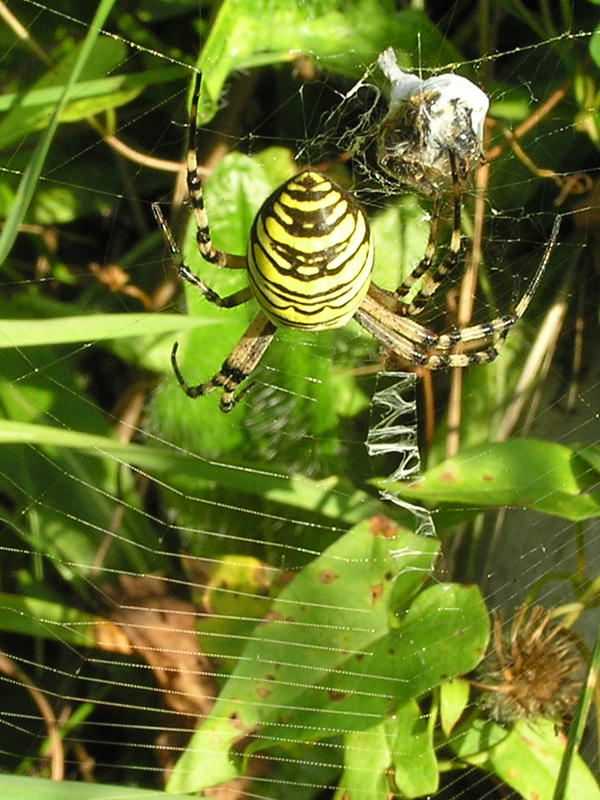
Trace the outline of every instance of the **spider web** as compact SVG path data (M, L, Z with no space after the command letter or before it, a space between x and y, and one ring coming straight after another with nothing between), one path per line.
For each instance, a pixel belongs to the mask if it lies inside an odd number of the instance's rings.
M385 372L379 377L377 389L371 401L369 428L365 444L376 474L385 474L387 468L377 469L378 462L382 457L397 456L398 464L387 477L387 485L380 490L383 499L397 504L414 515L416 532L423 535L435 535L435 529L429 510L401 499L393 489L394 482L408 482L421 480L422 475L418 436L416 389L416 378L414 373Z
M281 331L253 378L254 386L230 416L219 413L217 396L188 400L171 377L168 353L177 338L190 381L212 376L252 318L256 308L214 309L193 294L183 304L150 215L150 202L173 203L172 226L191 267L223 295L242 286L243 275L208 268L194 252L192 225L186 232L183 184L171 195L185 141L186 101L198 39L211 37L208 5L160 3L113 11L87 74L92 97L61 123L43 166L28 215L3 270L2 461L2 601L0 605L1 785L14 775L71 779L74 796L103 797L100 784L113 784L112 797L136 797L135 788L162 790L172 774L171 790L196 791L210 771L214 796L305 799L342 793L358 800L388 796L394 784L410 796L434 795L434 766L411 772L403 763L466 759L443 776L439 797L495 797L495 783L464 754L458 727L424 745L440 689L432 674L452 671L443 654L462 636L464 656L481 638L486 609L502 608L508 620L525 599L571 613L575 630L591 649L597 629L598 517L598 320L595 75L589 57L594 5L574 5L572 23L505 16L494 7L499 31L494 47L470 45L460 6L427 9L433 21L406 66L426 77L455 71L476 81L490 95L489 170L464 188L462 264L425 311L425 323L438 331L507 313L541 260L556 214L564 216L560 240L540 290L497 362L463 373L416 377L381 361L380 347L358 326L313 334ZM218 166L206 190L212 233L220 248L242 254L252 216L268 192L298 165L316 164L350 187L369 211L377 246L376 280L393 291L424 254L433 204L380 173L368 145L369 131L385 110L387 86L377 67L377 47L348 4L297 4L311 19L326 16L327 45L312 45L313 59L268 59L259 46L214 99L222 113L204 125L200 162ZM51 92L73 65L71 47L90 31L92 9L17 0L6 6L23 29L3 15L5 96L35 88L17 115L12 97L3 127L3 205L8 212L55 97ZM497 503L473 489L476 478L499 484L511 502ZM339 11L366 40L335 40ZM450 201L445 196L438 249L442 258L450 237ZM232 747L219 749L206 733L189 740L204 718ZM591 725L582 752L597 775L597 747ZM251 20L259 11L232 3L232 15ZM416 757L398 732L413 725ZM473 688L462 717L479 713ZM511 478L516 471L526 486L519 495ZM462 283L478 267L475 284Z

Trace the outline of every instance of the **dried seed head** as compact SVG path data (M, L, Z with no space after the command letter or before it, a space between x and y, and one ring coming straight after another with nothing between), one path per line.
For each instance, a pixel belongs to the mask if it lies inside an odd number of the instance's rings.
M482 689L479 705L496 721L510 723L522 718L545 717L559 722L568 721L571 716L582 685L585 664L573 636L559 625L551 624L551 614L541 606L523 605L518 609L510 625L505 626L502 612L494 613L492 647L478 668L474 685Z

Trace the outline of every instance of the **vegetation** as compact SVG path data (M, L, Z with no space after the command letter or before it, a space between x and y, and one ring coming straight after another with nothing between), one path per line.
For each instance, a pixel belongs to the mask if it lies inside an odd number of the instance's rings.
M532 11L518 0L395 4L386 0L225 0L221 3L159 0L40 5L20 0L0 7L3 60L1 210L0 499L3 525L0 607L0 676L4 685L0 734L0 784L8 798L114 798L114 783L135 797L197 792L224 783L230 795L309 800L326 792L339 798L440 797L600 797L598 779L577 751L591 700L583 666L597 668L598 642L571 644L597 604L599 578L588 549L598 544L600 449L591 430L598 317L595 186L599 155L600 43L594 2L542 3ZM424 481L396 481L397 453L371 457L365 446L382 364L378 344L354 323L332 333L279 332L240 405L224 416L216 394L190 401L173 379L169 352L178 339L181 370L192 381L209 379L240 337L257 308L215 309L176 276L149 207L160 201L191 268L222 295L244 286L244 275L207 265L197 252L182 189L189 90L196 66L202 70L200 162L207 167L206 202L216 246L243 255L252 218L267 195L302 164L318 165L357 194L369 212L376 241L376 281L393 290L426 250L431 200L381 184L369 152L344 149L380 111L387 88L375 61L390 44L406 69L457 71L479 84L492 99L485 142L488 163L465 194L463 262L456 282L438 291L426 320L437 330L506 313L543 256L557 213L563 222L542 286L496 362L459 374L419 375L416 402ZM498 539L516 525L526 553L557 550L556 522L571 552L539 571L499 577L504 596L487 582L501 558ZM519 668L540 643L533 703ZM419 535L410 503L430 510L438 537ZM526 600L552 610L518 610L507 640L495 606L509 616ZM451 234L447 202L440 248ZM584 421L563 414L577 405Z

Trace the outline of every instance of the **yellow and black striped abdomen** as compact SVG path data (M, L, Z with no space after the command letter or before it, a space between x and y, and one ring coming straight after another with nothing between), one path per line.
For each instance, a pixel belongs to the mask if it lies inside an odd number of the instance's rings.
M312 170L305 170L278 188L265 202L256 216L250 236L247 257L250 284L265 314L275 325L300 329L321 329L343 326L355 314L369 287L373 264L373 245L366 214L354 198L329 178Z

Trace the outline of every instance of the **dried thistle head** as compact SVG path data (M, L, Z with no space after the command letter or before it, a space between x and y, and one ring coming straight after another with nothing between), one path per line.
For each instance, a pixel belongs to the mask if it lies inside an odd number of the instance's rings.
M582 685L585 664L572 635L562 627L551 622L551 613L539 605L531 607L525 604L518 609L510 625L505 626L503 612L494 613L492 648L478 667L475 685L483 689L479 704L496 722L511 723L521 718L544 717L560 722L567 721L571 716Z

